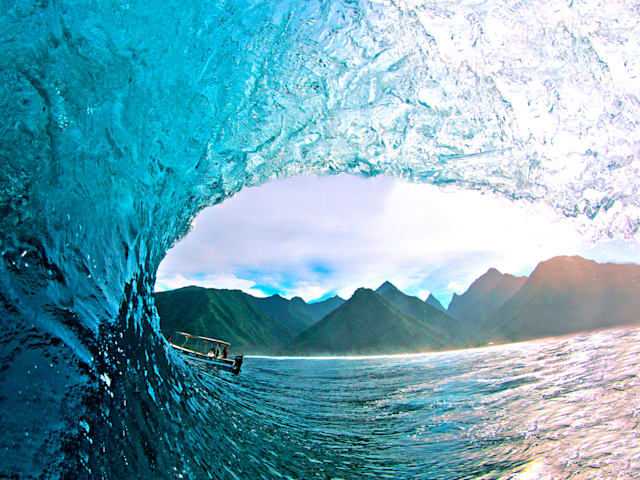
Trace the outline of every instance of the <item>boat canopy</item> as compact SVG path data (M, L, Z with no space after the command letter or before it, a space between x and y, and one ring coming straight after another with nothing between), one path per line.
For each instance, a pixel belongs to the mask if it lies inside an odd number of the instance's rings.
M228 346L231 344L229 343L224 341L206 337L194 335L184 332L179 332L179 331L175 333L177 333L187 338L190 338L202 340L206 342L210 342L218 344L224 346Z

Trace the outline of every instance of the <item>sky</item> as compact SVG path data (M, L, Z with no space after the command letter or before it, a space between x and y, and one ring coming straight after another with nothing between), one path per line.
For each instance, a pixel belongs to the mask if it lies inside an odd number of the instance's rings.
M527 276L540 261L559 255L578 255L595 260L640 263L638 243L606 240L595 243L580 233L581 225L577 220L564 218L543 203L517 202L488 193L410 183L385 177L371 178L340 175L323 177L302 176L274 181L258 187L247 188L219 205L204 210L196 219L190 233L168 252L157 273L156 291L195 285L211 288L240 289L255 296L278 294L288 298L299 296L308 302L336 295L348 299L358 287L376 288L387 280L409 294L425 299L431 292L446 306L454 293L463 293L475 279L492 267L504 273Z

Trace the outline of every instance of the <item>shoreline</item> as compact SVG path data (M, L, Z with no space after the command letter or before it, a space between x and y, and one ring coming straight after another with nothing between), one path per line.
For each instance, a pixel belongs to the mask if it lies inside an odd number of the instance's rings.
M597 334L612 331L640 330L640 325L631 325L618 327L585 331L551 337L547 337L504 343L489 344L482 346L444 350L413 353L405 353L374 355L315 355L304 356L284 355L280 356L272 355L258 355L244 354L245 358L281 360L354 360L373 359L398 358L413 358L465 352L471 352L491 349L496 350L503 349L519 345L523 343L551 343L572 338Z

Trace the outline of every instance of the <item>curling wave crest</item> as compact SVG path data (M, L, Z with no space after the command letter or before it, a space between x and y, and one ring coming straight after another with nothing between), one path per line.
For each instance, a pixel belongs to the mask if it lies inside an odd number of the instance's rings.
M0 448L8 453L0 463L0 476L126 478L134 472L141 477L233 478L248 443L219 440L247 434L230 413L233 404L191 374L163 348L151 295L157 267L167 249L185 234L196 213L244 188L280 176L307 173L389 174L421 182L490 190L517 199L546 201L567 215L587 218L590 234L633 238L639 230L640 84L640 10L635 2L520 3L500 2L205 1L201 2L89 1L22 1L6 5L0 18L0 233L0 402L2 407Z

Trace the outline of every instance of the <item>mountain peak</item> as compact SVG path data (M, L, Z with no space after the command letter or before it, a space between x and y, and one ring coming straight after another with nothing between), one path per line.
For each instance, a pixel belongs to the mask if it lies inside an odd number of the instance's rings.
M474 291L487 291L491 290L496 287L499 283L509 276L501 273L500 271L493 267L491 267L483 274L474 281L469 287L461 296L465 296Z
M543 267L551 268L556 267L579 267L585 265L596 267L595 266L599 264L593 260L589 260L579 256L556 256L549 259L540 262L536 267L536 269Z
M363 287L359 287L354 293L351 298L365 296L367 296L374 292L371 289Z
M434 307L443 312L447 312L446 311L439 300L432 294L430 293L426 300L425 299L425 303Z
M378 287L375 291L377 293L392 291L399 291L399 289L389 281L385 281L383 284Z
M406 352L424 351L443 348L449 344L449 321L442 329L438 321L449 318L436 311L415 297L410 297L424 309L435 311L437 316L422 315L418 318L406 314L391 302L371 289L365 288L358 288L350 299L297 337L294 344L294 350L312 353L323 353L327 352L357 354L377 354L401 351ZM389 283L390 288L396 288Z
M552 285L571 283L578 284L582 282L584 277L590 272L602 271L600 269L608 264L600 264L592 260L585 259L579 256L557 256L541 262L535 268L530 277L531 281L535 283L544 283Z
M503 274L495 268L490 268L481 276L475 280L463 294L459 295L454 294L447 310L448 313L471 328L475 328L483 322L485 318L517 292L526 281L526 277L517 277L507 274Z
M636 279L640 277L640 266L632 264L600 263L577 256L557 256L539 263L520 290L492 314L492 324L485 327L487 337L501 337L510 341L561 335L575 332L592 330L617 326L638 324L638 306L640 306L640 291L637 287Z
M484 278L501 277L504 275L499 270L494 267L490 267L484 274L479 277L479 279Z

